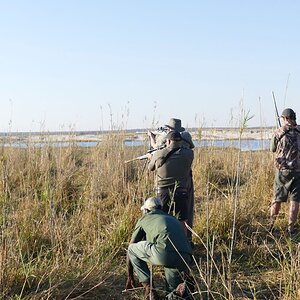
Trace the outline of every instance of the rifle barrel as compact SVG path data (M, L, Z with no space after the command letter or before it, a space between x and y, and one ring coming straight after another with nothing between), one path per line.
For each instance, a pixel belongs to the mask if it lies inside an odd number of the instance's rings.
M151 153L156 151L159 150L160 150L166 147L166 145L164 144L160 146L159 146L156 148L148 150L147 153Z
M157 148L149 150L148 149L147 154L140 156L126 161L124 162L125 164L131 162L138 160L141 160L148 159L148 155L146 155L148 154L164 148L165 147L167 146L165 145L161 145L163 146L160 146Z
M281 127L281 123L280 118L278 111L277 104L276 103L274 91L272 91L273 100L274 102L275 110L277 118L277 119L279 126L280 127Z
M144 155L131 159L124 162L125 164L133 161L139 160L143 160L148 158L147 154L145 155Z

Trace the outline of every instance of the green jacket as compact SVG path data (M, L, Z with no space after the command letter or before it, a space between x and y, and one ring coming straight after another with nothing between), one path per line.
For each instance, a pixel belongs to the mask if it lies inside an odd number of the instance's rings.
M165 187L174 186L176 182L178 187L187 188L187 186L190 175L190 172L194 156L193 150L181 147L180 143L176 144L176 143L157 151L155 151L149 163L148 168L151 171L156 171L156 187ZM180 147L180 148L170 156L162 166L160 166L161 162L171 150Z
M192 251L186 235L183 230L181 223L174 217L166 213L159 209L157 209L145 214L138 221L135 227L134 231L132 235L131 242L134 243L144 240L153 243L153 244L159 252L172 252L176 251L174 247L181 253L185 253L192 254Z

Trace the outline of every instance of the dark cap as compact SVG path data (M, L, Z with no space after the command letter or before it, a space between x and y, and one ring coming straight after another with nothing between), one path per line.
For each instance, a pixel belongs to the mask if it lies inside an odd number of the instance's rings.
M181 141L182 137L181 139L181 134L177 131L173 130L175 131L170 131L166 136L165 138L168 140L177 141Z
M283 117L290 118L288 119L296 120L296 114L291 108L287 108L285 109L284 109L281 115Z
M185 131L185 128L181 126L181 121L180 119L172 118L171 118L168 124L164 125L167 127L172 130L175 130L181 132Z

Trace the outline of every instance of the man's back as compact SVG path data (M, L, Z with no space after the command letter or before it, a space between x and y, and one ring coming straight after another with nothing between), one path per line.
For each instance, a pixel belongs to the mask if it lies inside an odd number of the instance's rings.
M147 241L152 242L158 250L164 250L162 251L172 252L176 251L174 247L180 252L191 253L191 249L186 236L184 232L181 224L175 217L171 216L160 210L155 210L145 214L138 222L132 237L132 240L139 240L144 233Z
M290 126L286 125L279 128L275 131L275 135L273 145L273 152L276 152L276 158L275 162L276 166L279 170L291 170L300 171L300 125L294 126Z
M166 148L156 151L153 156L149 164L149 170L153 171L156 170L157 187L168 187L174 185L177 183L179 187L186 187L190 172L194 155L193 151L190 149L178 147L176 144ZM176 150L176 151L170 155L166 160L165 159L169 152ZM162 163L164 160L166 161L162 164Z

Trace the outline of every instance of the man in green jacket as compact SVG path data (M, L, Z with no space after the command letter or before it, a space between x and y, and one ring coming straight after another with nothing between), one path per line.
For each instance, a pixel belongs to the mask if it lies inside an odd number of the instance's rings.
M186 271L191 260L192 251L190 245L179 221L174 217L162 211L162 201L158 198L153 197L146 200L144 204L141 208L144 214L138 221L135 227L128 250L128 271L129 275L126 285L126 289L134 287L133 269L145 289L145 298L149 297L152 299L158 299L157 293L151 288L150 279L150 271L147 263L154 265L164 266L167 288L168 291L173 291L182 282L182 278L180 272Z

